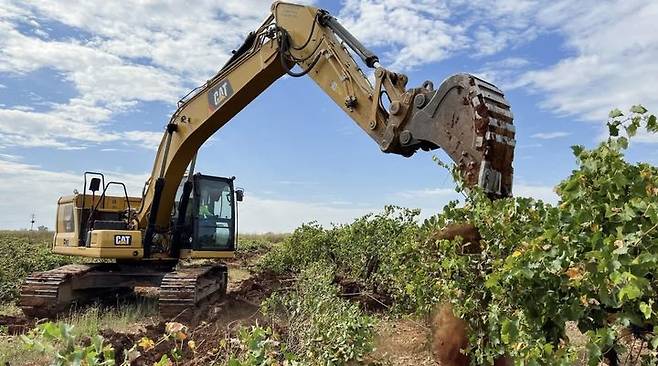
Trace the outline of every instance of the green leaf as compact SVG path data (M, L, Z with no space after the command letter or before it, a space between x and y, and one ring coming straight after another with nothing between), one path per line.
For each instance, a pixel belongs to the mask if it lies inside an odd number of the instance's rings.
M629 142L627 138L625 137L619 137L617 141L619 145L622 149L627 149L629 145Z
M652 314L652 309L650 305L644 302L641 302L639 305L640 310L646 319L650 319Z
M610 110L609 117L612 118L616 118L622 116L623 116L623 114L620 110L616 108L611 111Z
M633 106L632 106L630 111L633 113L642 114L646 113L647 111L647 109L641 105L635 105Z
M53 338L59 338L62 334L62 328L60 328L56 323L50 322L48 322L41 325L41 329L45 332L45 334Z
M655 115L651 115L647 120L647 130L651 132L658 132L658 124L657 119Z
M515 341L518 335L517 321L514 321L507 319L502 322L501 331L501 339L505 344L509 344Z
M610 122L608 123L607 124L609 131L609 136L613 137L617 137L619 134L619 122L617 121L615 121L611 123Z
M639 127L639 123L632 123L625 127L628 136L632 137L636 135L638 127Z
M584 150L584 146L580 145L575 145L571 146L572 151L574 155L574 156L579 157L580 155Z
M35 342L34 340L23 334L22 333L19 337L23 343L25 343L26 346L29 347L33 346Z
M619 292L618 296L620 301L624 302L624 298L631 300L635 299L641 296L643 294L642 293L641 289L636 286L637 285L631 283L623 287Z
M102 352L103 347L102 347L104 339L103 337L99 335L95 335L92 339L91 341L92 345L96 351L97 352L99 353Z
M170 364L171 362L170 358L166 355L168 354L163 354L161 358L158 362L153 365L158 366L165 366ZM230 365L231 365L230 361L229 364ZM236 364L239 365L239 364L240 363Z

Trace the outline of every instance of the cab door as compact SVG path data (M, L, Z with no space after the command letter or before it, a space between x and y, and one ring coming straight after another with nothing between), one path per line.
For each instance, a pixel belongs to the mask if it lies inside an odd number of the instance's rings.
M196 174L194 178L194 193L195 221L192 247L193 251L235 251L235 205L233 179Z

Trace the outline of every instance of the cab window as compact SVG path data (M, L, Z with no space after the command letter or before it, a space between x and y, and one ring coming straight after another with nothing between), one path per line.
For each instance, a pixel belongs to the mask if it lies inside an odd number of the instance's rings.
M198 191L197 233L196 242L197 249L212 250L231 250L233 247L234 232L232 192L231 186L228 181L202 179L199 180Z
M58 232L74 232L73 203L61 204L58 211Z

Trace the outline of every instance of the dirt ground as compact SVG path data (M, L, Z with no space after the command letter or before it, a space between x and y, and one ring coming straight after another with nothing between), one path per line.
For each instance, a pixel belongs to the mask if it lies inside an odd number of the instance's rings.
M430 329L422 323L411 319L381 319L377 326L375 342L376 349L373 355L373 359L388 361L393 365L408 366L427 366L438 365L433 359L430 350Z

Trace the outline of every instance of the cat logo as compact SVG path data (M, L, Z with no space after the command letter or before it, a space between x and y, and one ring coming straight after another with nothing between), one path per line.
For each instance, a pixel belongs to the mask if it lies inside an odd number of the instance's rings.
M130 246L132 237L131 235L115 235L114 238L114 244L117 246Z
M233 90L228 80L223 80L208 91L208 98L209 108L211 112L215 111L217 109L233 94Z

